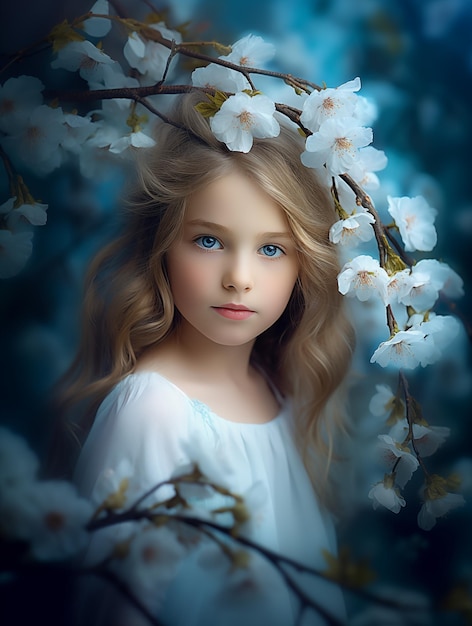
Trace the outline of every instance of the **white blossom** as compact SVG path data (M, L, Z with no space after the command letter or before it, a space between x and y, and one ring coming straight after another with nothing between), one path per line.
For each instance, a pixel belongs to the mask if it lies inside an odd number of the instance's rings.
M59 147L66 135L65 120L62 108L53 108L46 105L41 105L34 109L22 130L14 135L3 137L0 141L10 157L15 161L39 175L45 175L50 173L60 165L62 160L62 155Z
M47 221L47 212L48 205L37 202L27 203L15 207L16 196L11 198L0 207L0 215L5 215L5 222L8 229L14 233L24 230L19 228L19 224L38 226L45 225Z
M353 117L329 118L321 124L319 130L308 137L305 144L305 150L300 157L305 166L313 168L319 168L325 165L329 172L334 175L342 174L351 170L359 159L359 149L371 143L372 139L372 129L359 126L358 122Z
M461 494L457 494L445 492L443 495L431 499L426 497L426 498L418 514L418 518L417 519L419 527L425 530L431 530L436 524L437 518L444 516L450 511L465 504L465 499Z
M345 83L336 88L328 88L320 90L314 90L304 102L300 119L303 125L310 130L314 132L318 131L321 124L326 120L335 117L352 117L355 111L357 97L355 93L361 89L361 82L358 77L353 80Z
M44 85L38 78L30 76L10 77L4 84L0 86L0 130L8 134L15 134L21 131L34 109L43 103L43 97L41 93L44 89Z
M280 127L274 116L275 110L275 105L269 98L263 95L256 95L252 97L245 93L239 93L232 96L225 101L218 112L210 120L211 130L218 140L224 142L231 151L249 152L253 143L253 138L266 138L279 136Z
M463 294L463 282L460 276L445 263L434 259L422 259L412 267L412 274L420 274L428 276L429 280L438 291L450 298L460 298Z
M360 212L351 215L344 219L335 222L331 227L329 233L329 238L332 243L344 245L356 246L363 242L371 240L374 235L374 233L371 225L376 221L370 212Z
M382 459L387 465L389 470L392 471L395 464L395 481L402 489L408 481L409 481L419 465L419 461L412 453L410 449L406 446L402 445L402 442L395 441L390 435L379 435L378 438L380 442L379 449Z
M138 148L145 147L151 147L155 145L155 141L151 136L153 130L149 126L149 119L146 114L138 115L138 112L131 113L131 108L123 109L121 105L113 100L102 101L102 108L100 111L101 120L95 122L95 133L87 142L89 145L100 148L107 148L112 154L122 154L127 148L134 147Z
M274 590L280 586L280 573L268 560L255 552L240 549L236 552L241 558L241 565L234 565L223 558L221 549L216 546L209 546L206 553L214 558L207 558L208 567L225 582L216 589L211 603L206 603L199 615L201 624L223 624L227 626L237 626L244 624L253 626L261 624L281 624L280 603L274 595Z
M124 73L123 69L119 63L115 62L108 65L103 65L101 73L88 80L88 82L91 89L100 89L104 88L109 89L113 89L125 87L139 87L139 81L135 78L128 76ZM123 98L113 98L114 102L122 104L124 108L129 108L130 103L129 99Z
M80 76L87 81L93 81L97 82L100 78L103 71L103 66L113 64L114 60L104 52L89 41L85 40L83 41L72 41L58 51L56 59L51 63L51 67L55 69L61 68L73 72L78 71Z
M241 72L229 68L212 63L204 67L196 68L192 73L191 77L193 86L200 87L213 88L218 90L232 93L236 93L247 89L251 89L251 85L245 76Z
M261 37L250 34L236 41L231 47L231 51L228 55L220 56L219 58L244 67L261 67L268 61L272 59L275 54L275 48L273 44L264 41Z
M378 260L366 255L360 255L349 261L344 265L338 277L338 287L341 294L352 297L356 297L361 301L365 301L380 296L384 301L387 295L386 288L388 280L388 276L385 270L381 268Z
M406 251L429 251L433 249L437 241L437 236L434 224L435 218L437 211L431 207L422 196L417 196L413 198L405 197L394 197L388 196L388 211L394 219L404 243Z
M443 316L431 314L427 321L422 321L412 326L412 329L419 330L428 336L432 336L436 347L442 350L450 346L452 341L457 336L460 327L457 319L451 316Z
M129 35L127 42L124 47L123 53L130 66L138 70L142 76L140 81L146 84L151 84L162 79L166 65L170 52L165 46L157 42L149 40L144 40L138 33L134 32ZM165 39L179 43L181 42L181 36L178 32L169 30L162 21L158 23L149 25L149 27L160 33Z
M0 279L14 276L22 269L30 257L32 250L32 232L21 232L13 234L10 230L4 229L0 229Z
M84 117L77 114L65 113L64 117L66 133L61 142L61 147L67 151L76 154L80 154L84 143L88 138L92 136L96 128L90 117Z
M378 116L378 109L376 103L372 100L359 95L356 98L356 105L353 117L357 120L360 125L365 126L370 126L374 123Z
M175 534L166 526L160 528L146 527L136 534L130 543L128 554L118 565L117 569L121 576L129 585L132 592L152 611L158 610L165 596L167 588L175 576L180 562L185 555L185 551L183 547L178 541Z
M413 437L415 441L415 445L421 457L425 457L433 455L450 434L450 429L447 427L432 426L424 424L413 423L412 427ZM396 440L403 440L407 435L409 431L407 419L397 421L388 434Z
M413 307L417 311L427 311L433 307L439 296L439 287L437 281L435 281L430 273L425 269L420 267L414 266L411 271L405 270L391 283L397 287L396 294L398 301L404 305Z
M403 278L401 287L398 291L398 301L408 306L412 306L417 311L427 311L433 307L439 296L440 292L447 293L449 297L460 297L463 293L462 280L447 264L440 262L435 259L422 259L412 267L411 272Z
M145 133L138 129L137 131L129 133L122 137L120 137L111 142L108 150L113 153L120 154L129 147L140 148L144 148L153 147L155 144L155 140Z
M431 335L425 335L422 331L409 329L405 331L399 331L393 335L390 339L381 343L372 356L370 360L371 363L377 362L382 367L393 366L397 368L414 369L420 364L424 367L437 361L441 354L439 350L435 345L434 341Z
M393 403L395 399L395 396L390 386L385 384L378 384L376 387L376 392L369 402L369 410L374 416L381 417L388 415L393 407Z
M84 21L83 30L89 35L93 37L103 37L108 34L111 28L111 20L104 18L98 18L92 17ZM103 15L109 15L109 4L107 0L97 0L93 5L90 10L91 13Z
M48 205L40 203L29 204L28 202L14 209L9 215L7 219L7 227L13 232L17 232L19 222L23 222L28 225L39 226L45 225L47 221L47 212Z
M406 504L405 500L399 493L397 489L393 486L393 482L387 474L383 481L376 483L370 490L368 496L372 501L373 508L377 509L380 505L390 510L395 513L398 513Z
M414 424L413 429L413 434L417 448L421 456L425 457L430 456L435 453L438 449L450 435L450 427L433 426L420 424Z
M6 489L15 489L22 485L32 481L36 479L39 463L37 458L24 439L14 433L5 427L0 426L0 501Z
M381 185L375 172L382 170L386 167L388 161L384 152L371 146L367 146L358 150L359 160L356 162L348 173L355 180L366 189L376 189Z
M398 271L391 275L389 277L387 285L387 303L391 304L395 302L400 302L403 297L410 292L414 284L411 277L411 270L408 268Z
M3 529L8 535L29 542L32 555L39 560L58 560L75 555L86 546L89 536L85 527L92 517L93 508L90 502L78 496L75 487L66 481L45 481L43 482L33 482L21 489L10 491L2 500L0 506L0 516Z

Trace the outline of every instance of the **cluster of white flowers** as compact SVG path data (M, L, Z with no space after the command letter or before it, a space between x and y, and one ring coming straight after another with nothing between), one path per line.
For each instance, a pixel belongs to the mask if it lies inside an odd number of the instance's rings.
M10 78L0 85L0 145L10 161L17 170L30 172L37 176L46 176L72 159L77 159L83 176L94 177L113 156L126 156L129 149L149 147L156 143L152 137L155 120L143 106L128 99L103 100L101 108L82 115L73 108L66 110L55 102L45 104L43 94L45 86L37 77L23 75ZM151 41L145 42L136 32L131 32L123 48L123 54L129 65L128 70L85 37L98 38L107 35L111 26L110 19L95 17L82 23L83 35L72 29L59 33L54 42L56 53L50 67L78 73L91 90L144 86L162 79L169 53L163 45ZM33 226L46 224L46 205L34 200L21 177L10 181L13 188L23 188L24 193L18 193L5 201L0 207L0 278L8 278L18 273L28 261L32 251ZM148 25L169 40L180 41L180 34L166 28L163 23ZM107 0L98 0L91 9L93 13L106 16L110 11ZM128 75L132 69L133 76Z
M391 307L396 319L402 319L401 308L407 311L406 321L403 327L397 325L388 339L382 342L371 357L371 362L376 362L383 367L392 366L397 368L410 369L431 364L441 358L443 348L447 347L459 331L459 323L454 317L437 315L431 311L441 295L450 298L460 298L463 294L463 282L459 275L446 264L433 259L422 259L410 268L399 269L389 272L381 266L378 260L369 255L360 255L345 263L338 277L339 291L349 297L356 297L359 301L378 300Z
M92 504L78 495L76 490L70 482L56 480L44 481L38 480L37 474L39 464L35 455L23 440L4 427L0 427L0 534L5 538L26 542L33 557L42 561L60 560L76 555L85 547L88 541L87 523L91 520L94 510Z
M405 408L403 403L393 392L389 385L376 385L376 393L371 399L369 409L374 416L386 418L391 427L388 435L378 435L378 449L379 457L387 472L384 478L373 486L369 493L374 508L382 506L397 514L407 504L401 492L419 466L419 460L434 454L449 435L450 429L446 427L429 426L424 418L410 425L405 416ZM425 484L421 491L423 502L417 518L419 527L429 531L436 523L436 519L445 515L451 510L464 504L464 497L460 494L450 492L446 489L456 485L453 479L448 480L436 475L426 474Z
M235 92L222 105L210 120L211 129L217 139L225 144L232 151L249 152L252 147L254 138L266 138L279 136L280 126L275 116L276 110L275 103L266 96L256 92L252 92L250 83L244 75L234 69L212 63L205 67L194 70L192 74L192 84L197 87L209 87L222 91ZM271 59L275 52L274 46L265 42L261 37L249 35L234 44L230 54L219 56L223 60L244 67L255 67Z

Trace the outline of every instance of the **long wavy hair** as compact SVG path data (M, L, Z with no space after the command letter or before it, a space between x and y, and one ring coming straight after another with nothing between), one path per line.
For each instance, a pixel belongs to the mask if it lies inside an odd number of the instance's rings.
M297 247L300 270L291 298L281 318L256 339L251 359L261 366L283 394L292 398L296 439L315 490L329 501L327 470L332 455L334 434L343 426L342 402L332 402L348 370L353 344L353 334L344 312L342 297L337 290L338 259L336 250L329 240L329 228L337 218L326 185L320 183L314 171L303 166L300 160L303 143L295 130L283 126L279 137L271 139L255 139L250 153L230 152L212 133L207 120L196 111L195 106L203 94L193 93L181 97L172 117L178 125L161 124L156 137L156 147L141 152L138 158L137 179L125 206L122 234L102 250L92 262L87 276L82 323L82 336L77 355L64 380L63 404L69 408L74 405L81 418L75 421L79 440L83 440L88 433L99 405L114 386L127 375L133 372L142 353L172 333L179 321L166 271L166 253L179 236L188 198L198 190L236 169L250 178L282 208Z

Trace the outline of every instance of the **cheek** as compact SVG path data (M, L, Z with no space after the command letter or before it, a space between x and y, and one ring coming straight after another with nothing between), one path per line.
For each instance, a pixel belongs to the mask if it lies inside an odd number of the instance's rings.
M194 260L187 260L183 254L178 260L172 257L168 260L168 272L169 280L174 299L177 306L181 305L190 304L200 296L204 294L209 282L209 276L208 269L202 264L195 263Z
M272 302L274 306L284 309L290 299L292 293L298 276L298 266L294 265L295 266L287 268L283 273L274 275L267 281L265 287L268 300Z

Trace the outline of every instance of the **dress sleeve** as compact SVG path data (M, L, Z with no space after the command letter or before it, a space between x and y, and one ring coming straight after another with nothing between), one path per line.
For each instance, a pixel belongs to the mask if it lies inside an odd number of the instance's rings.
M104 401L99 409L93 426L81 452L74 476L75 481L81 494L94 500L99 500L103 476L108 473L118 472L119 468L125 468L132 473L132 481L135 489L143 491L170 477L177 467L190 461L183 449L189 438L192 410L188 399L175 387L161 377L131 376L120 383Z

